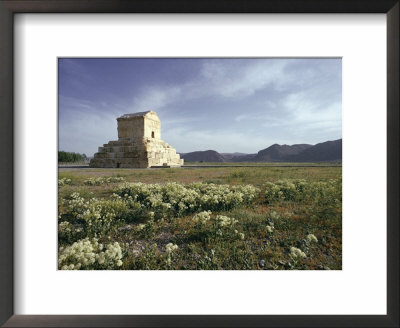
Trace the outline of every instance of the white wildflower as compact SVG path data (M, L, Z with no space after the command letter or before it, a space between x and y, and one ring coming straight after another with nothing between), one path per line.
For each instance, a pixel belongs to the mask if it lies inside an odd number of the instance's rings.
M231 226L238 222L237 220L226 216L221 215L217 215L215 218L215 220L217 223L219 227Z
M86 239L80 240L64 248L60 246L59 253L59 267L63 270L95 269L114 269L122 265L122 251L120 246L117 242L107 245L105 251L102 251L103 247L96 238L91 239L87 238Z
M291 247L290 250L290 254L294 259L301 258L306 258L306 254L302 251L301 250L301 249L295 247Z
M198 222L204 225L205 224L210 220L211 216L211 211L205 211L198 213L192 217L194 222Z
M176 250L178 249L178 245L172 243L168 243L166 246L166 251L167 253L171 253Z
M140 224L136 227L137 231L140 231L144 229L146 225L144 224Z
M318 240L317 237L313 234L308 234L306 238L309 243L316 242L317 244Z

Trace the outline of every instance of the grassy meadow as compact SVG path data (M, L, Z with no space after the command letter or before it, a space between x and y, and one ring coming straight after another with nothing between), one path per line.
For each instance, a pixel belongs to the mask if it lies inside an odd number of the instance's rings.
M76 269L97 270L105 269L120 270L243 270L340 270L342 266L342 167L233 167L225 166L218 168L111 169L71 169L63 168L59 169L58 219L59 269L70 270Z

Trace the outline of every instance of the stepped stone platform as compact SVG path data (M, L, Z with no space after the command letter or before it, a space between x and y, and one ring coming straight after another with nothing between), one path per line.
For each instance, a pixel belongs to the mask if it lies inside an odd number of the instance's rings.
M90 162L90 167L107 168L143 168L164 166L177 167L183 165L184 160L177 154L174 148L161 139L161 122L157 115L154 111L148 111L130 114L126 114L117 118L118 126L118 140L109 142L98 149L98 152L94 154L94 158Z

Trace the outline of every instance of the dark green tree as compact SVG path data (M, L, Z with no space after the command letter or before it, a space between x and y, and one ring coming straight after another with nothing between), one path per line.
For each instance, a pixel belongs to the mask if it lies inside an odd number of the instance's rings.
M58 162L82 162L87 160L87 158L86 154L81 154L73 152L58 151Z

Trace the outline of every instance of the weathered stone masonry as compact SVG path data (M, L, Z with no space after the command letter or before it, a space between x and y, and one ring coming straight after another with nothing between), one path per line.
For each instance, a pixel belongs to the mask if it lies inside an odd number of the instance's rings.
M155 112L151 111L143 112L127 114L117 118L118 126L118 141L111 141L99 148L98 152L94 154L94 158L90 162L90 167L113 168L146 168L154 166L179 166L183 165L183 160L176 152L176 150L161 139L161 125L160 120Z

